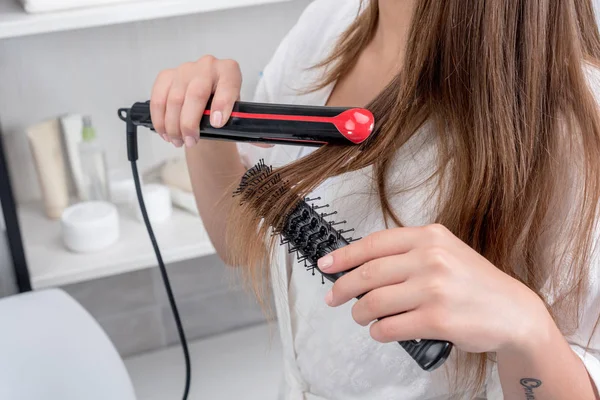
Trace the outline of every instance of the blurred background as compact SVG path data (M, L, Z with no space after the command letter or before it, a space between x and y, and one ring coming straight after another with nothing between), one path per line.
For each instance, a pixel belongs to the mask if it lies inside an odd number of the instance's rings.
M81 359L88 364L98 363L112 346L125 367L138 399L180 399L184 378L183 360L173 320L148 236L132 202L132 185L125 147L124 123L117 118L117 109L149 98L153 82L160 71L207 54L238 60L243 72L242 100L251 100L261 72L278 45L310 0L0 0L0 127L6 171L12 185L0 174L5 221L0 214L0 349L19 355L18 339L22 341L30 354L43 353L48 347L67 339L48 335L50 342L37 341L47 329L60 329L60 324L77 324L90 317L89 342L81 342ZM155 219L154 227L169 271L191 347L194 372L191 399L275 399L281 375L282 359L275 322L268 322L253 297L242 289L238 277L217 258L195 209L181 152L142 128L139 134L139 166L144 175ZM115 205L119 231L105 238L87 237L82 223L87 211L72 208L83 200L104 200ZM108 192L103 195L91 195L84 178L99 173ZM30 304L17 304L14 295L31 290L35 293L54 293L54 297L32 299ZM110 339L95 346L92 337L103 332ZM99 159L102 165L84 166L89 154ZM109 229L112 208L100 217ZM49 309L39 319L30 309L43 310L42 303ZM0 374L13 370L0 362ZM68 298L61 298L53 289L66 293ZM596 11L600 10L600 0L594 0ZM63 220L67 209L72 220ZM87 310L82 315L76 304Z

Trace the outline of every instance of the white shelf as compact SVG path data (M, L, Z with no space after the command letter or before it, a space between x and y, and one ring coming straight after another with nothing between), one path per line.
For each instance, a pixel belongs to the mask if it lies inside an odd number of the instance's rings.
M36 203L19 206L19 217L32 286L36 289L59 286L157 266L156 259L144 225L135 219L129 210L120 208L120 240L109 248L96 253L76 254L66 250L61 240L60 222L48 220L43 213L41 204ZM169 263L214 254L214 249L199 217L175 208L172 218L168 221L160 224L154 224L153 228L165 263Z
M71 10L34 14L27 14L16 0L0 0L0 39L12 38L29 35L94 27L123 23L157 19L233 8L288 1L292 0L139 0L127 3L97 7L80 8Z

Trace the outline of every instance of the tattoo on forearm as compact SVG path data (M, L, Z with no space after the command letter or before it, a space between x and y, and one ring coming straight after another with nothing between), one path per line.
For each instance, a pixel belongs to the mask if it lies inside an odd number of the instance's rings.
M526 400L534 400L535 398L534 389L538 388L542 385L542 381L537 379L529 378L524 378L520 380L520 384L524 387L526 396Z

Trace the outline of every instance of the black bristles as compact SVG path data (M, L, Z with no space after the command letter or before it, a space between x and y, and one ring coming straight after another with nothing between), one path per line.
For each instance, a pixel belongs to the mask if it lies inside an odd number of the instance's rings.
M330 221L330 226L334 226L343 224L347 223L347 221L343 221L337 222L332 221L331 223Z
M280 245L286 244L290 241L289 240L282 238L280 238ZM277 236L281 233L273 229L271 236Z
M318 269L317 262L320 258L333 251L350 244L342 235L354 229L337 231L334 227L346 223L346 221L337 222L324 219L336 215L337 211L322 213L316 211L330 206L329 204L319 205L310 202L321 200L321 197L311 198L306 197L304 201L298 197L297 203L287 215L282 218L282 226L273 227L272 235L280 235L280 245L287 245L289 254L296 253L296 260L304 265L305 269L314 275L320 271L323 284L325 279L334 282L338 276L324 274ZM273 203L287 193L290 187L288 182L283 182L280 174L274 172L272 167L265 164L263 159L260 162L246 172L242 178L239 187L233 194L240 197L240 204L250 203L260 216L269 209Z
M273 168L266 165L261 158L260 162L246 172L242 177L239 185L237 189L233 194L234 197L241 196L240 205L246 204L247 200L260 198L269 193L272 197L275 193L279 196L285 192L287 183L283 183L279 174L273 174ZM265 204L271 203L273 197L265 200ZM274 186L280 186L277 188Z

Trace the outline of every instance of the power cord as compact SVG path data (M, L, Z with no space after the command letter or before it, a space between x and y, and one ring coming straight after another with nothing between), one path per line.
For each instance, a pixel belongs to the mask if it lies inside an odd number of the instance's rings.
M128 158L131 164L132 173L135 185L138 202L158 264L161 275L163 281L177 329L184 355L185 363L185 384L183 400L187 400L191 384L191 362L189 352L188 344L175 299L166 268L164 264L160 250L145 206L137 165L138 154L137 139L137 126L132 123L129 113L129 109L119 109L119 118L127 123L127 150Z

